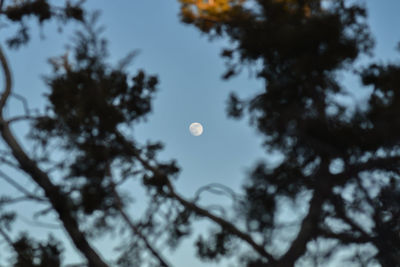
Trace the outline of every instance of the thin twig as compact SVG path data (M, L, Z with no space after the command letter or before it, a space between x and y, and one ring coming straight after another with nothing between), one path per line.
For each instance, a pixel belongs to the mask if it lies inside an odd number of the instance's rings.
M0 170L0 177L16 189L25 195L26 197L37 201L44 202L48 201L45 198L37 196L30 192L24 187L18 183L13 180L15 179L13 179L6 174Z
M7 196L2 196L4 197L0 200L1 204L8 204L6 205L12 204L16 204L20 202L27 201L32 201L33 199L31 197L23 196L12 198L7 198Z
M139 228L135 226L135 224L131 221L130 217L126 214L122 207L122 201L119 195L114 186L113 187L114 197L115 197L117 201L117 205L116 206L122 217L131 229L133 233L137 235L144 243L146 247L151 253L155 257L156 257L162 267L168 267L169 265L166 261L160 254L160 253L155 250L147 239L142 233Z
M27 99L23 96L16 93L12 93L11 95L17 99L20 100L23 106L25 113L25 114L29 116L30 115L30 111Z
M236 201L237 197L236 193L230 188L222 184L216 183L212 183L201 187L196 191L194 199L195 202L199 200L200 199L200 195L204 192L209 192L217 195L221 195L224 194L230 197L231 197L234 202Z
M38 221L34 221L27 218L19 214L18 215L19 219L25 223L31 226L34 226L49 229L47 228L57 229L59 229L58 230L62 228L61 225L57 224L42 222Z
M6 121L7 124L10 124L16 122L27 120L31 120L35 119L34 117L27 115L24 115L20 116L16 116L11 118Z
M0 162L5 164L8 165L8 166L13 168L19 170L19 167L17 163L13 162L5 157L6 156L0 155ZM9 156L8 154L7 156Z

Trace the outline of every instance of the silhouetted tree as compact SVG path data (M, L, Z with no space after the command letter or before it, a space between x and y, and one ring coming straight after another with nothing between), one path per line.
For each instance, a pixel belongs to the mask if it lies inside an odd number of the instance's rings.
M0 1L0 18L20 25L20 29L6 41L15 50L29 41L28 23L33 17L41 24L56 20L60 23L74 21L80 25L73 44L72 53L49 59L55 71L45 79L49 89L45 112L36 115L28 114L9 118L3 113L10 97L17 97L12 91L12 71L0 46L0 60L4 78L4 87L0 100L0 131L4 145L0 155L1 163L22 171L40 189L32 192L2 170L0 176L21 193L21 197L4 197L0 199L0 235L14 252L11 264L15 266L62 266L63 245L52 236L46 241L37 241L23 233L15 240L9 233L16 215L6 207L13 203L25 200L48 206L41 214L54 213L75 247L85 257L87 266L170 266L158 248L164 244L174 249L182 238L190 236L193 224L201 218L207 218L213 226L207 238L199 237L196 242L198 255L202 260L217 261L223 258L236 258L238 266L303 266L324 265L335 260L340 251L347 250L347 260L359 265L400 266L399 185L398 174L400 127L396 114L400 97L396 90L400 83L400 66L372 64L359 71L354 69L355 60L371 52L373 44L366 22L366 10L362 6L342 0L334 1L306 0L182 0L181 19L214 38L230 38L232 46L221 52L229 65L224 77L228 79L247 66L256 69L258 78L266 82L263 92L246 100L231 94L227 113L237 119L247 111L252 123L265 138L265 150L281 152L282 162L276 166L267 162L258 164L245 181L242 192L234 192L224 185L214 184L200 188L193 199L186 199L175 190L173 182L179 171L175 161L160 162L155 155L163 146L159 143L140 144L132 138L131 131L151 110L151 101L159 80L140 71L133 75L126 70L132 54L115 67L107 62L107 46L95 24L97 16L84 11L82 1L66 1L64 6L56 6L45 0ZM367 107L350 111L333 97L345 93L337 75L342 71L352 71L361 78L363 84L374 88ZM143 217L137 218L129 211L130 199L123 187L125 181L139 178L149 197ZM231 196L236 204L232 211L223 216L200 205L199 198L204 191L223 192ZM102 253L93 249L92 236L110 232L119 234L118 256L116 260L103 258ZM11 124L27 120L31 126L30 141L39 148L29 153L14 136ZM288 216L292 222L283 221L285 210L300 210L296 216Z
M362 55L366 56L372 51L373 42L366 23L366 8L351 1L289 0L262 0L246 1L224 0L206 4L193 0L182 0L182 21L192 24L211 37L229 38L232 46L221 52L229 67L223 78L229 79L246 66L256 69L257 77L264 81L265 87L262 93L248 99L240 99L233 93L230 98L228 112L232 117L239 118L243 112L248 112L252 123L265 137L265 147L267 151L279 151L284 158L278 167L263 162L256 166L244 186L244 197L238 217L245 222L247 232L262 244L262 252L247 260L248 266L303 266L310 266L312 259L318 259L322 267L333 259L340 250L347 250L350 260L365 265L377 263L383 266L400 266L399 198L399 118L399 66L394 64L372 64L360 70L355 67L355 61ZM364 86L374 87L367 107L355 106L352 112L333 96L353 93L344 89L338 77L343 71L352 72L359 77ZM298 222L294 238L286 238L284 233L291 230L289 225L279 225L277 217L282 211L282 200L289 199L293 205L306 196L310 197L306 211ZM276 249L276 241L285 237L287 249ZM224 255L226 248L218 246L219 237L212 245ZM235 236L228 231L223 231L227 236ZM217 257L215 252L204 256Z

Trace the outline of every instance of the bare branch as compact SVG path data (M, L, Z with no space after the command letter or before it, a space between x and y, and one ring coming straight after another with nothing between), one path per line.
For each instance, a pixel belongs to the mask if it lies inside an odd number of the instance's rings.
M27 189L16 182L10 177L6 174L0 170L0 177L16 189L22 193L28 198L34 200L42 202L46 202L47 200L44 198L36 195L28 191Z
M25 115L21 116L16 116L11 118L6 121L7 124L11 124L12 123L21 121L32 120L36 118L33 117L28 115Z
M350 226L361 234L366 237L370 236L369 235L362 227L357 224L350 218L348 216L346 213L345 208L345 203L343 203L343 199L339 196L335 196L337 197L332 197L331 200L334 206L337 216Z
M11 161L13 160L9 159L2 155L0 155L0 162L5 164L9 166L10 167L15 168L13 169L19 170L19 167L17 163ZM9 156L8 154L7 156Z
M31 226L39 227L43 228L60 229L63 227L59 224L56 224L44 222L37 221L31 220L19 214L18 216L20 220L27 224Z
M350 171L355 174L368 170L368 171L375 170L382 170L399 171L400 156L392 156L394 157L379 158L371 159L364 163L358 163L353 165L349 171Z
M66 267L87 267L87 264L85 263L77 263L75 264L68 264L64 266Z
M320 235L326 238L336 239L345 244L354 243L361 244L366 243L371 241L371 238L370 238L366 236L356 237L353 235L346 233L336 233L326 230L321 230L320 233Z
M196 191L194 199L195 202L199 200L200 199L200 195L204 192L209 192L218 195L226 195L232 198L233 201L236 201L237 197L236 193L230 188L222 184L216 183L212 183L201 187Z
M7 196L3 196L3 198L1 200L1 204L16 204L20 202L26 201L30 201L35 200L37 199L33 199L30 197L24 196L12 198L7 198Z
M3 71L5 79L5 88L3 93L0 99L0 114L2 117L2 113L5 105L8 98L11 93L12 83L11 73L9 68L7 60L3 52L3 50L1 46L0 47L0 61Z
M21 101L22 104L25 112L25 114L29 116L30 114L29 106L27 101L25 97L15 93L12 93L12 96Z
M117 208L125 222L126 222L134 234L138 236L144 243L146 247L157 260L158 260L161 267L168 267L169 265L166 261L161 255L160 253L156 251L147 239L142 233L138 227L132 222L130 218L123 209L122 201L118 193L115 188L116 187L113 187L114 195L117 201Z

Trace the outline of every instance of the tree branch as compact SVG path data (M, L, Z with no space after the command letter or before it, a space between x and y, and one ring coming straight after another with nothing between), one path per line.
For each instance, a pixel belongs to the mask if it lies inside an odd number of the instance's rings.
M270 263L274 263L275 261L274 257L269 253L265 250L264 246L259 244L248 234L238 229L236 226L220 217L216 216L205 209L198 206L194 203L185 199L176 192L168 177L162 172L161 172L142 157L138 151L131 143L126 140L122 134L117 133L117 137L125 146L130 151L146 170L150 171L154 176L158 177L163 180L164 185L168 188L169 192L167 192L168 196L178 201L182 205L186 208L194 212L198 215L205 217L216 223L237 237L245 242L256 251L263 257L267 259Z
M297 236L292 243L290 247L284 255L278 260L278 264L275 266L293 266L300 256L304 254L307 248L307 245L310 240L313 239L318 232L318 223L320 218L322 206L326 197L329 193L331 189L331 185L332 181L329 180L328 165L326 161L322 161L318 171L314 175L315 179L317 179L317 183L314 189L313 196L310 202L310 206L307 214L303 220L301 226L300 230Z
M31 120L35 119L34 117L27 115L21 115L23 116L19 116L13 117L7 120L6 123L8 124L20 121Z
M2 47L0 45L0 61L3 71L5 79L5 88L3 94L1 95L0 102L0 116L2 117L4 107L9 96L11 92L12 85L12 81L11 74L5 55L4 55Z
M167 264L166 260L162 257L160 253L156 251L147 239L138 228L131 220L130 218L123 209L122 201L115 188L113 188L114 196L117 200L117 204L116 207L120 213L122 217L134 234L136 235L142 240L146 247L157 260L158 260L161 267L169 267L169 264Z
M238 229L236 226L220 217L219 217L200 207L196 205L196 204L185 199L183 197L176 193L171 183L168 180L167 184L169 191L171 197L177 200L186 208L194 212L199 215L207 218L221 226L224 229L230 232L238 238L243 240L262 256L268 259L269 263L274 263L275 261L274 257L266 251L264 247L255 242L255 240L249 235Z
M352 219L347 216L345 209L345 204L340 196L336 196L331 198L332 203L334 206L336 213L336 215L351 227L362 235L368 237L369 235L363 228L354 222L353 221ZM368 197L368 195L365 196Z
M0 177L2 178L8 183L16 189L25 195L27 198L42 202L46 202L47 200L44 198L37 196L30 192L22 186L16 182L10 177L0 170Z
M336 239L340 241L345 244L355 243L360 244L366 243L371 241L371 238L364 236L358 237L354 237L356 236L346 233L336 233L326 230L321 230L320 233L320 235L326 238Z
M80 231L78 223L76 219L71 212L71 202L69 198L62 193L59 187L54 185L47 173L43 172L37 165L25 152L19 143L15 138L3 116L3 109L11 92L12 82L10 70L2 49L0 48L0 60L5 78L5 89L0 99L0 130L2 138L11 150L14 157L18 162L22 170L26 173L43 189L46 196L57 213L66 231L69 235L77 249L86 257L90 266L103 267L108 267L108 266L91 246L88 241L84 233Z

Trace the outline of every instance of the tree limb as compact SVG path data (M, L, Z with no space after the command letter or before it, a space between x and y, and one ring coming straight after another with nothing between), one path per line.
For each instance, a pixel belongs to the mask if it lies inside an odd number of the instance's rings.
M278 264L275 266L293 266L300 256L304 254L307 248L307 245L310 240L313 239L318 232L318 223L320 219L321 212L324 201L331 189L331 185L332 181L330 181L328 171L328 165L326 161L322 161L318 171L314 175L315 179L317 179L317 183L314 189L313 196L310 202L309 210L307 214L303 220L301 225L300 230L290 247L282 257L278 260Z

